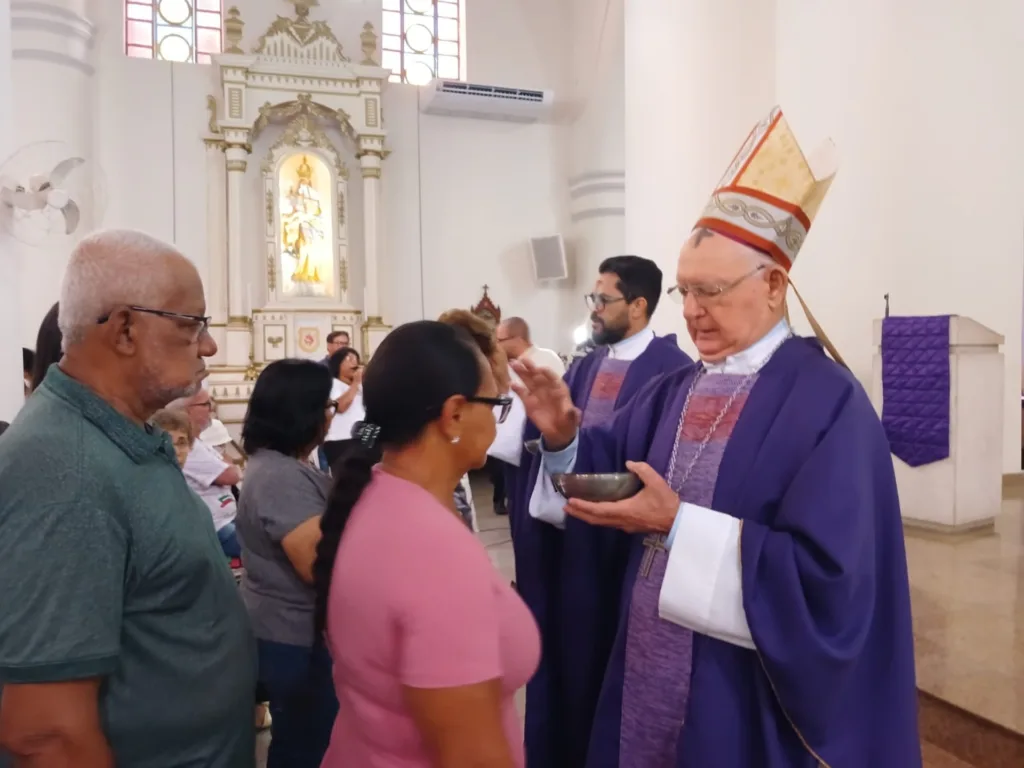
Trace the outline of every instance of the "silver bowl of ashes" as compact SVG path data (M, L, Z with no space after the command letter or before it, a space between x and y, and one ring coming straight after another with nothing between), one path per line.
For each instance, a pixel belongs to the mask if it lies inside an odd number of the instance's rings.
M567 499L577 499L594 502L612 502L619 501L632 497L642 489L642 483L636 474L629 472L617 473L587 474L568 473L551 475L551 479L555 489Z

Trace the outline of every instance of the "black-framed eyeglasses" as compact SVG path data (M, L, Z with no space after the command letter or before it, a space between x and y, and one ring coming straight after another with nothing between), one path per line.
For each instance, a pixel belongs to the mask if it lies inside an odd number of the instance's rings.
M504 423L510 413L513 402L511 396L501 396L492 398L488 397L480 397L475 396L466 398L467 402L488 405L494 408L500 408L496 416L496 422L499 424Z
M201 316L155 309L132 305L128 305L126 308L132 311L169 319L189 322L196 326L195 338L198 339L203 333L207 332L212 321L212 317L208 316ZM109 321L111 314L108 314L101 317L97 320L97 324L104 324Z
M592 311L600 311L610 304L622 301L630 301L629 297L611 297L603 294L595 293L584 294L586 306Z
M758 273L766 269L768 265L762 264L733 281L724 283L681 285L676 285L669 288L667 294L677 303L683 303L687 296L691 295L699 301L712 301L734 289L746 280Z

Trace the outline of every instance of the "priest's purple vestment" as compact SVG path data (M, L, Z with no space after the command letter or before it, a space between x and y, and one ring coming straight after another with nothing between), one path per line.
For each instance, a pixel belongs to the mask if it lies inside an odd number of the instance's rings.
M619 599L633 538L623 533L570 520L563 531L531 518L528 511L531 493L537 481L541 463L540 457L524 451L520 465L509 479L509 508L518 590L536 618L542 635L542 660L527 689L525 738L527 763L531 768L581 768L585 764L595 709L618 625ZM654 338L640 355L629 363L614 401L614 409L621 408L654 378L693 363L681 350L675 335ZM586 413L595 382L608 355L608 347L601 347L572 365L565 377L575 405ZM540 436L533 425L528 423L524 437L529 440Z
M921 767L909 587L898 497L888 442L877 415L861 386L848 372L828 359L814 339L790 338L759 372L722 455L710 508L739 520L740 612L749 628L750 648L717 639L695 626L685 657L689 668L688 693L674 750L673 768L913 768ZM667 473L687 393L698 368L691 366L653 381L607 423L580 431L573 472L621 472L626 461L647 461L662 477ZM618 626L597 707L586 763L587 768L633 768L619 762L631 595L646 552L643 536L632 536L618 609ZM656 691L661 679L654 674L648 684ZM600 582L604 575L593 570L588 576Z

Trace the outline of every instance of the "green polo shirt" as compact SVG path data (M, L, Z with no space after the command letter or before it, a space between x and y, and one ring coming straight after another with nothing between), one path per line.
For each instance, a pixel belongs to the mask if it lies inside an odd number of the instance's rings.
M253 718L256 654L248 619L204 503L188 488L166 434L139 427L55 366L0 441L0 685L104 678L100 699L101 720L119 766L135 768L253 768L255 739Z

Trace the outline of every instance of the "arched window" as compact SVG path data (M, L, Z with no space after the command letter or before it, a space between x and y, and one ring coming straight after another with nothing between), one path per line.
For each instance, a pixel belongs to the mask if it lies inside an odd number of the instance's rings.
M128 56L178 62L211 63L213 55L222 51L222 0L125 0L125 48Z
M464 17L464 0L382 0L382 66L393 71L392 81L422 85L434 78L457 80L465 78Z

